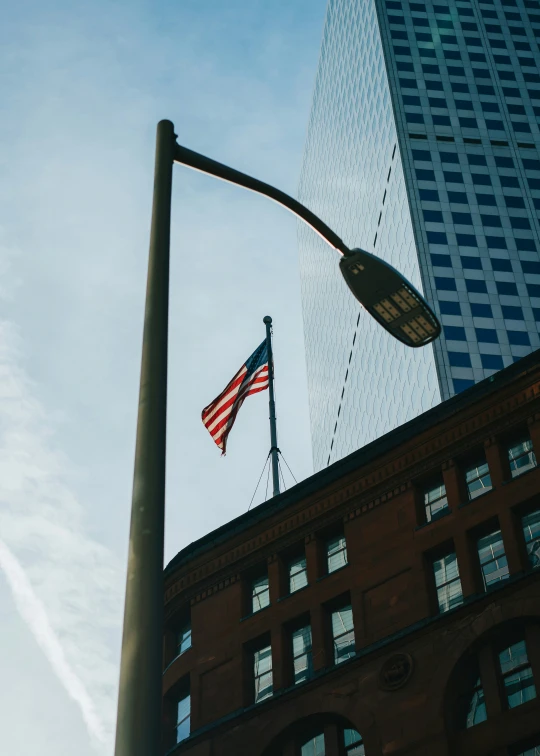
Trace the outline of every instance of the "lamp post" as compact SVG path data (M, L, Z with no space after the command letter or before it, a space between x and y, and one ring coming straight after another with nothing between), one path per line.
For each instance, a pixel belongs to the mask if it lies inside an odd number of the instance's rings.
M410 346L424 346L439 336L440 328L437 319L423 298L401 274L382 260L360 249L349 250L342 240L317 216L294 199L274 187L178 145L171 121L163 120L157 125L157 136L153 203L143 340L132 504L116 733L115 756L158 756L161 748L161 707L163 616L163 574L165 487L168 320L171 197L173 161L262 194L284 206L304 221L341 255L340 269L352 293L379 323L397 339Z

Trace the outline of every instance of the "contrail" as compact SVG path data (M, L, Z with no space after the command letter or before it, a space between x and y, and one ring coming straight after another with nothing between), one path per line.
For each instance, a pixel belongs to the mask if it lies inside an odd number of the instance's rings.
M22 566L6 544L0 539L0 568L4 573L14 598L18 611L44 653L57 677L69 695L78 705L90 736L101 744L106 743L106 736L101 722L95 710L93 702L81 681L69 665L60 642L49 621L44 605L34 591Z

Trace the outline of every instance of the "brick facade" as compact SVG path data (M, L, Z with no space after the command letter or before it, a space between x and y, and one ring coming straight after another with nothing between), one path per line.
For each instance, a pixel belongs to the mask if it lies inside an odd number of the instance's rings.
M535 467L512 478L507 449L526 437L540 456L540 355L536 353L390 433L184 549L168 566L165 573L164 712L164 751L179 756L300 756L302 745L319 735L327 756L351 754L435 756L516 756L540 741L540 697L529 700L509 709L508 696L524 684L503 678L500 653L524 640L530 672L540 696L540 570L533 569L526 548L522 517L540 509L540 470ZM463 598L462 605L440 613L433 562L450 554L456 555ZM486 588L480 561L478 540L500 530L509 575ZM353 608L354 655L336 665L331 615L345 606ZM294 685L291 632L309 624L312 643L311 678ZM270 645L272 660L272 696L254 704L253 653ZM485 459L493 487L470 501L465 472ZM435 483L444 483L448 505L430 522L426 522L424 494ZM346 540L347 564L328 575L326 549L330 540L342 534ZM190 736L176 745L177 700L190 694ZM481 683L487 719L465 727L477 676ZM289 563L305 554L308 585L289 594ZM252 580L268 575L269 606L251 613ZM193 645L178 656L178 631L189 625ZM345 749L344 730L357 730L364 743ZM505 570L501 555L492 566Z

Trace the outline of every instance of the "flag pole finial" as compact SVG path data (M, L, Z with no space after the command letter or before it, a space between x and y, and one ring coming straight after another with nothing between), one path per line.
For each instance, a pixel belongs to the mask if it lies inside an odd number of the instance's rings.
M271 447L270 451L272 464L273 496L280 495L278 459L277 433L275 409L274 390L274 379L273 360L271 336L271 330L272 318L268 315L263 318L266 329L266 340L268 360L269 394L269 415L270 425Z

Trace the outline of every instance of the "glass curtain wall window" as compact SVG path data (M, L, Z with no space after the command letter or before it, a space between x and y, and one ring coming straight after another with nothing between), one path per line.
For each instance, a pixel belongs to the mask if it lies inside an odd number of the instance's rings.
M528 437L514 444L508 448L508 456L512 478L516 477L529 470L534 468L537 464L535 454L533 450L531 441Z
M305 743L301 747L301 756L325 756L325 749L324 734L320 733Z
M455 607L460 606L463 602L463 598L458 565L456 554L452 552L441 558L433 561L433 566L435 582L437 593L439 612L444 613Z
M509 577L509 573L501 531L499 530L483 537L478 540L478 551L485 591L494 584Z
M540 567L540 509L523 517L522 522L529 564L530 567L535 568Z
M187 738L190 733L190 693L178 700L177 705L177 713L175 731L176 729L176 743L179 743Z
M426 522L430 522L448 510L448 502L444 483L441 482L430 486L424 491L424 502Z
M272 657L271 646L269 645L254 652L253 658L254 664L254 702L257 703L273 695Z
M191 631L191 623L186 623L180 630L178 634L177 655L179 655L183 653L191 647L192 634Z
M331 539L327 543L327 563L328 573L333 572L347 564L347 550L345 536L341 535Z
M478 677L474 686L473 689L466 717L466 728L470 728L477 724L481 723L487 719L487 715L483 689L480 677Z
M266 607L270 604L269 585L268 575L264 575L252 581L252 612L254 613Z
M302 556L292 560L289 564L289 592L292 593L304 587L308 584L307 576L306 557Z
M465 472L465 476L469 499L471 500L492 489L492 483L487 462L483 461L479 461L476 463L468 467Z
M353 623L352 607L348 605L332 613L332 631L334 647L334 663L339 664L349 659L355 655L355 643Z
M505 649L499 653L499 661L503 683L506 694L508 707L513 708L535 698L536 692L531 667L528 660L525 641L521 640Z
M344 749L346 756L365 756L365 752L362 738L356 730L352 729L344 729L343 733L344 737Z
M292 633L292 649L293 659L294 681L295 685L310 679L312 675L312 644L311 627L308 625L298 629Z

